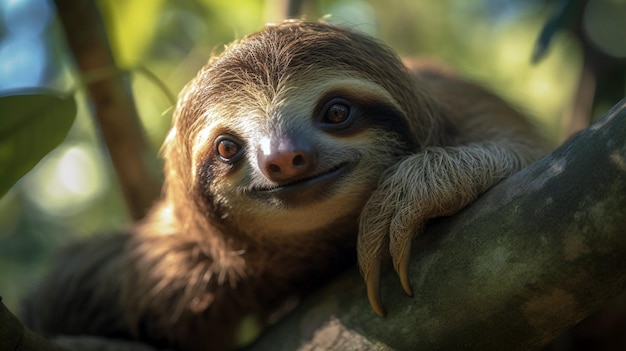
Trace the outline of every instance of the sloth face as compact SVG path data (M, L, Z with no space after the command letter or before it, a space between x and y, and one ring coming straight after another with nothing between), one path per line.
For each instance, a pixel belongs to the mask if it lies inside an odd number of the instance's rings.
M402 138L405 119L387 92L378 86L366 81L348 77L338 77L335 72L332 78L310 81L303 84L286 83L286 87L295 86L300 88L281 90L269 103L264 97L266 92L260 91L250 96L250 88L237 101L248 100L245 106L231 106L227 101L210 109L205 116L206 124L196 138L193 153L197 167L196 179L209 191L214 206L223 218L229 217L240 223L263 223L260 227L291 231L299 229L306 231L331 225L338 220L356 217L385 169L397 161L398 157L407 151L407 141Z
M256 34L233 46L203 69L181 95L175 127L179 144L187 144L193 183L213 215L225 221L277 233L307 232L332 226L339 222L356 224L356 218L384 171L414 147L413 127L406 116L407 106L395 94L411 94L412 84L396 55L368 38L330 26L292 29L287 23ZM361 62L367 57L373 62Z

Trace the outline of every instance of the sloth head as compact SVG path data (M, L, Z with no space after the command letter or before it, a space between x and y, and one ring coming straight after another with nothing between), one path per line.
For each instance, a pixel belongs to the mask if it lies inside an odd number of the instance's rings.
M186 87L180 95L172 130L164 147L168 193L186 194L211 217L222 222L239 223L239 230L279 234L309 232L348 222L356 230L356 218L384 171L404 155L432 141L432 105L396 55L388 48L361 34L328 24L291 21L276 25L272 25L231 45L219 56L211 60Z

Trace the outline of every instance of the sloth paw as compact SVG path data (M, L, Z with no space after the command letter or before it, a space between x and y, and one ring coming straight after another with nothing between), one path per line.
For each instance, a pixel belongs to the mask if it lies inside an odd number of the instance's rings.
M361 214L357 250L360 269L366 283L369 302L376 313L381 316L385 316L385 312L380 295L381 260L386 256L388 251L392 259L394 268L397 273L404 291L411 297L413 293L408 276L408 271L411 247L411 241L423 222L415 202L411 201L407 194L391 182L387 186L383 184L372 196L366 204Z

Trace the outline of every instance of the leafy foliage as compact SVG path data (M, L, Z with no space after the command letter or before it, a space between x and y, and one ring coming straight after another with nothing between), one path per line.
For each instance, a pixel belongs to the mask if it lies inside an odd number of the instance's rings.
M30 89L5 93L0 98L0 150L0 197L4 195L16 181L33 168L46 154L57 146L63 141L74 121L76 114L76 104L72 95L65 95L43 89Z

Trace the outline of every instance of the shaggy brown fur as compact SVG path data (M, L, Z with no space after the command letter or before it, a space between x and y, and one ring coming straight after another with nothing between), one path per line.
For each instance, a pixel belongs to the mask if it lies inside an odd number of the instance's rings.
M406 272L412 238L421 232L427 219L453 214L501 179L517 171L543 153L542 142L526 119L498 98L440 68L412 62L412 74L391 50L365 35L327 24L293 21L271 26L228 47L223 54L211 60L181 92L171 131L163 147L166 179L163 196L146 219L127 234L97 239L73 248L69 260L43 285L44 296L29 310L35 329L55 333L87 333L134 337L159 345L191 350L231 348L243 320L266 324L293 297L298 298L355 261L355 246L372 305L379 314L385 314L377 292L381 260L389 251L406 292L411 293Z

